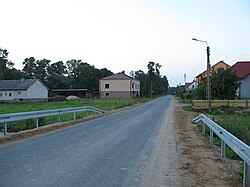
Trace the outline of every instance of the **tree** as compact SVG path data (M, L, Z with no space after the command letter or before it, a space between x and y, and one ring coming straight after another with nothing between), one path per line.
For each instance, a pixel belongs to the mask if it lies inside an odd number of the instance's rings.
M148 91L149 89L149 94L156 95L160 95L166 93L167 93L168 83L168 81L166 77L162 78L160 74L160 70L161 66L159 63L156 63L149 61L148 66L147 64L148 70L147 87Z
M60 61L58 62L52 63L52 64L48 66L47 71L48 75L47 82L47 86L51 89L61 89L68 88L69 86L69 80L65 75L67 72L66 67L62 61Z
M212 73L211 80L211 93L212 99L217 99L221 100L226 99L235 99L236 95L236 91L239 87L239 79L235 73L230 69L232 68L225 69L221 68L214 72Z
M48 74L55 74L62 75L67 73L67 71L66 67L62 61L57 61L59 62L52 63L52 64L48 66L47 71L48 69Z
M141 70L137 71L135 71L135 79L140 81L140 88L141 96L148 96L148 92L146 83L147 79L147 75Z
M14 68L14 64L13 62L8 60L8 51L5 49L0 48L0 80L5 80L18 79L22 78L22 74L21 71Z
M41 80L42 82L47 83L48 74L48 70L49 64L51 61L46 59L41 59L43 60L38 60L36 63L35 73L35 77Z
M8 55L8 51L5 49L0 48L0 80L1 80L5 79L5 75L4 75L7 68L6 65L8 61L7 59Z
M165 76L162 77L160 74L160 70L161 66L159 63L156 63L149 61L148 66L147 64L148 70L147 74L146 74L141 70L135 72L135 79L139 80L140 81L141 95L144 96L158 95L167 94L169 84L168 83L167 77Z
M24 66L22 70L23 73L25 78L27 78L31 79L35 77L35 72L36 68L37 64L36 66L36 61L34 57L28 57L30 58L26 58L23 63Z

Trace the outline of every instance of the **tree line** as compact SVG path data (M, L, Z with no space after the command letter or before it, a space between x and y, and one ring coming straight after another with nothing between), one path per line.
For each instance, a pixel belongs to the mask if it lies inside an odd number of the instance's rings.
M53 62L47 59L42 59L38 60L33 57L25 58L23 62L22 61L23 66L22 70L19 70L14 67L14 63L8 60L8 50L0 48L0 80L15 80L23 78L28 79L34 79L32 78L40 79L50 90L54 89L85 88L89 90L99 90L99 80L102 78L113 74L114 73L106 68L99 69L94 66L80 60L73 59L69 60L64 63L63 61ZM149 72L145 73L141 70L135 72L132 76L141 82L141 96L148 96L166 94L168 89L168 81L166 76L161 77L160 72L161 65L153 62L149 62L147 67Z

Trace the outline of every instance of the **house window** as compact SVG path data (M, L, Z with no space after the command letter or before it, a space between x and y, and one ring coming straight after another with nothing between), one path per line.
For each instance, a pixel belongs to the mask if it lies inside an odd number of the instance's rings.
M9 93L10 98L12 95L12 93Z
M105 89L109 89L109 84L105 84Z
M106 92L108 93L105 93L105 96L108 97L110 96L110 93Z
M21 91L18 91L18 95L21 95Z
M2 97L2 95L4 94L0 93L0 97Z

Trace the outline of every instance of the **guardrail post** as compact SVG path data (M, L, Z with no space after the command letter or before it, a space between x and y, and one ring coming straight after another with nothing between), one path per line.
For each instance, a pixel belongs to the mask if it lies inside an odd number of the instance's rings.
M210 143L213 144L213 134L214 134L212 130L210 128Z
M7 122L4 122L4 135L7 135Z
M250 167L247 163L247 162L244 161L244 170L243 183L243 187L249 187L250 185Z
M76 121L76 112L74 112L74 121Z
M206 126L203 122L202 125L202 134L205 135Z
M36 119L36 128L40 127L39 126L39 122L37 117Z
M221 141L221 157L224 158L225 158L226 154L226 145L224 141L222 139Z
M60 123L60 113L58 116L58 123Z

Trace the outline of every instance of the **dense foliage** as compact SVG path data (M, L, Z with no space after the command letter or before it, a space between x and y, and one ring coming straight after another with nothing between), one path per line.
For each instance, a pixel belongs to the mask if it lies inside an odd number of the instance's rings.
M226 69L221 68L216 71L214 71L211 75L211 99L215 100L234 99L236 98L236 92L239 86L239 79L237 76L230 68ZM205 99L206 97L206 79L203 79L196 90L195 91L195 98L198 99Z
M14 68L14 63L8 60L8 51L5 49L0 48L0 80L9 79L19 79L23 76L22 75L21 71Z
M141 95L144 96L156 96L163 95L167 94L168 88L169 87L168 80L166 76L162 76L160 75L160 71L161 65L157 63L151 62L149 62L147 66L148 67L148 71L149 72L145 73L141 70L135 72L135 79L139 80L141 83Z
M0 49L0 80L21 79L21 78L30 79L35 78L39 79L47 85L50 89L75 88L86 88L90 90L97 90L99 87L99 79L112 74L112 72L106 68L100 69L95 68L95 66L92 66L87 63L80 60L74 60L76 59L69 60L65 63L61 61L57 62L51 62L50 60L46 59L37 60L33 57L26 58L23 63L24 67L23 67L22 71L18 70L13 67L15 64L8 60L8 52L4 49Z
M99 69L87 63L80 60L72 59L65 62L60 61L56 62L52 62L47 59L43 59L37 60L33 57L26 58L23 62L23 67L22 71L18 70L14 68L14 63L8 60L8 50L0 48L0 80L13 80L22 78L29 79L35 78L39 79L44 83L45 83L50 90L55 89L78 88L85 88L91 90L99 90L99 79L113 74L111 71L105 68ZM135 72L132 76L136 79L140 80L141 84L141 95L144 96L162 95L167 93L168 87L168 81L166 76L161 77L160 72L161 65L153 62L149 62L147 67L149 68L147 74L140 70Z

